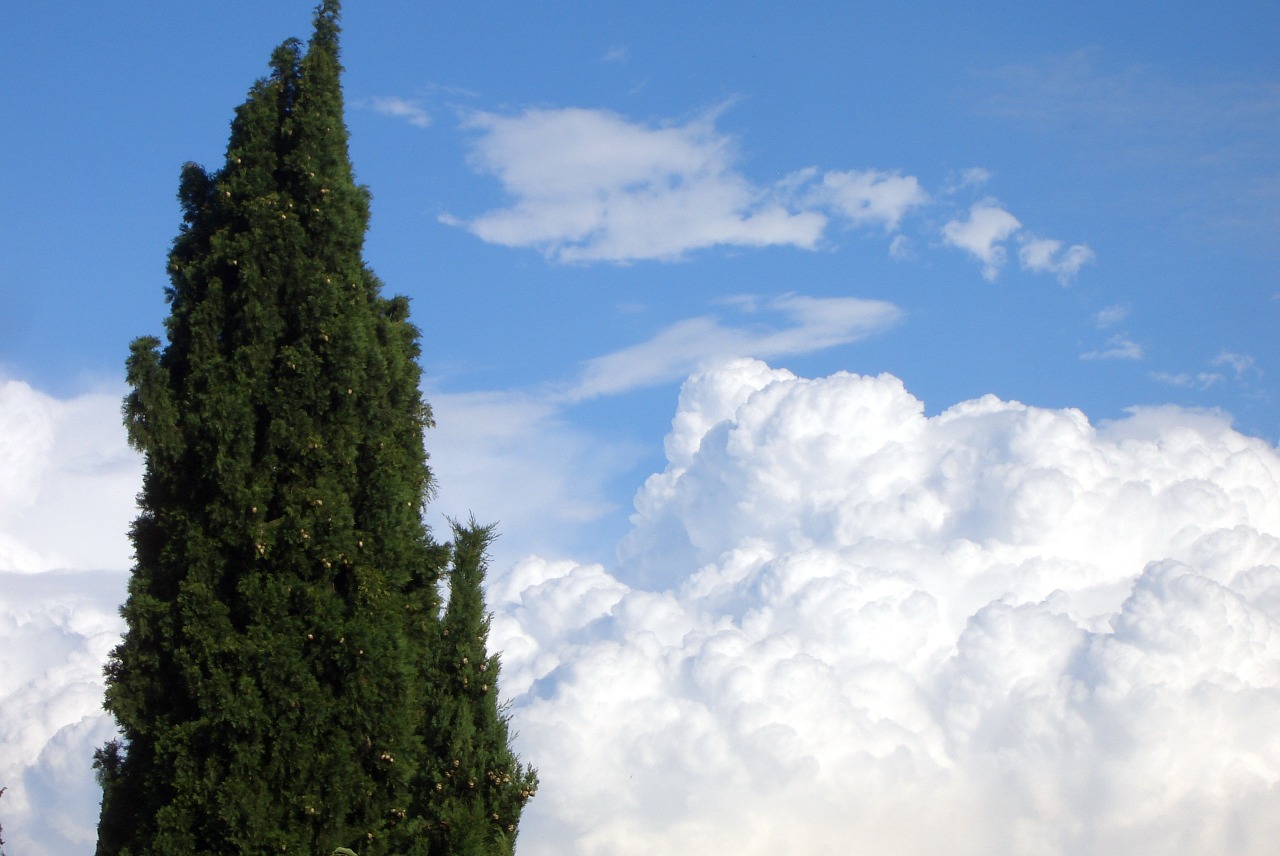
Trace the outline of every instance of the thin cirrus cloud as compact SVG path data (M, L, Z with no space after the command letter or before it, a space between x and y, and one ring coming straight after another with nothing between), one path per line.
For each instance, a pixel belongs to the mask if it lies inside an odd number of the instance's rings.
M749 355L771 357L807 353L855 341L894 325L902 316L901 310L889 302L848 297L822 298L791 294L773 299L757 309L753 300L740 304L754 314L769 314L785 318L785 324L726 325L713 316L691 317L668 326L643 343L589 360L583 367L578 379L558 397L566 401L578 401L675 380L709 364Z
M1079 356L1083 360L1111 360L1115 359L1128 360L1141 360L1145 354L1141 345L1122 335L1116 335L1109 339L1105 348L1084 353Z
M831 223L892 234L891 256L905 256L904 221L937 202L914 176L881 169L823 171L813 167L798 169L769 185L755 184L740 171L734 139L716 130L714 112L685 123L644 124L602 109L529 109L511 116L476 112L465 123L473 133L471 162L478 171L497 177L512 203L470 219L444 214L442 222L464 228L490 244L537 249L556 262L575 263L682 259L692 252L716 246L760 247L789 246L810 251L825 245ZM943 243L967 251L983 264L983 275L994 280L1008 257L1003 243L1022 228L1018 219L988 199L972 205L966 218L955 217L942 228ZM1023 270L1056 275L1065 285L1094 255L1086 245L1063 248L1061 240L1026 237L1020 254ZM972 167L947 194L983 184L991 174Z
M431 117L418 101L396 96L376 96L369 99L368 104L375 112L383 115L401 119L416 127L425 128L431 125Z
M1280 748L1272 716L1280 680L1280 458L1274 446L1233 431L1224 416L1169 407L1137 410L1119 421L1094 427L1079 411L1035 408L986 396L932 414L892 375L805 378L744 358L696 373L685 382L665 445L666 465L644 482L614 568L533 554L492 569L489 586L493 646L503 651L503 686L522 756L539 766L543 786L523 819L519 851L525 854L760 853L891 849L906 856L941 852L969 856L997 852L1111 856L1142 850L1155 856L1269 855L1280 830L1274 807ZM89 758L114 731L101 708L101 664L118 633L125 574L114 572L1 574L0 651L24 651L0 670L0 773L7 784L4 833L15 851L39 856L91 850L98 803ZM481 422L501 413L503 401L465 402ZM549 411L532 405L518 427L543 424ZM37 497L53 470L45 469L23 483ZM31 436L10 420L0 434Z

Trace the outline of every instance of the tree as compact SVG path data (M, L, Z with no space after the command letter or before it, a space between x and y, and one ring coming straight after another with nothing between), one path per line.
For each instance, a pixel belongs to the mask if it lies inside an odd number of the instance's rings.
M438 801L423 791L440 737L436 707L451 705L436 668L442 625L437 585L449 565L450 548L434 542L420 515L433 485L422 440L432 416L419 391L418 338L404 297L387 298L361 258L370 197L352 178L343 113L338 45L339 2L326 0L317 9L309 45L287 40L271 57L271 75L255 84L232 122L225 164L213 174L188 163L179 185L184 222L169 257L167 346L152 336L135 340L126 367L131 388L123 409L131 443L146 456L139 515L131 532L136 559L125 606L126 634L108 664L106 707L117 717L123 737L99 750L96 763L104 791L98 854L325 853L344 845L364 854L427 853L440 822Z
M520 812L537 787L536 775L530 767L522 767L510 749L507 722L498 700L499 657L487 653L489 622L483 595L486 549L494 534L491 527L479 527L473 519L468 526L454 525L454 557L449 582L449 599L441 627L435 667L438 702L431 706L432 719L424 730L431 737L422 792L433 796L438 823L433 835L432 854L455 856L512 853Z

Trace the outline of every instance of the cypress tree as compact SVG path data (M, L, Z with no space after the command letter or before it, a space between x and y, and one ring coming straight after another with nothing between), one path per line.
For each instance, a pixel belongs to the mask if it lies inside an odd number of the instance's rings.
M387 298L361 258L370 197L354 180L347 150L338 53L339 2L323 0L308 45L288 40L271 56L271 75L255 84L234 117L224 165L212 174L191 163L184 167L179 192L184 220L169 257L167 344L146 336L132 344L124 413L131 443L146 456L140 512L131 531L136 560L123 613L128 629L107 666L107 705L123 735L99 751L96 762L104 791L98 854L327 853L342 845L364 854L430 853L442 827L441 802L430 788L443 710L454 706L440 680L441 603L436 591L451 550L433 540L420 515L432 486L422 435L432 416L419 391L418 338L404 297ZM508 772L524 775L508 751Z
M474 856L512 853L520 812L536 789L537 779L533 769L521 765L510 749L506 719L498 700L499 657L487 653L489 622L483 595L487 547L493 536L492 527L478 527L473 520L465 526L455 524L448 604L444 614L435 660L437 703L430 707L431 720L424 730L429 735L428 761L423 767L425 782L418 792L430 794L438 821L431 851L435 856Z

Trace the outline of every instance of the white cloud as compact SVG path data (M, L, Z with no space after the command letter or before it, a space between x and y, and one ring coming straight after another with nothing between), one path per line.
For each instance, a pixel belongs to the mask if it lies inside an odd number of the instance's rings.
M945 243L968 252L983 264L983 277L989 280L995 280L1006 261L1007 253L1003 243L1022 226L1015 217L992 200L987 199L971 205L967 220L954 219L945 224L942 230Z
M814 188L810 197L812 203L831 207L855 226L879 226L888 231L897 231L903 217L911 210L927 203L929 199L916 177L873 170L862 171L826 172L819 186Z
M429 506L431 524L437 533L448 533L445 517L466 520L473 512L480 522L497 524L499 535L491 550L494 563L509 563L531 552L554 556L578 549L598 549L611 547L594 542L591 529L602 516L616 509L605 490L606 483L633 465L638 451L623 444L607 443L567 424L556 404L527 393L501 392L428 393L437 424L426 436L438 493ZM529 487L513 491L513 484Z
M749 854L892 848L894 852L1128 854L1139 840L1144 852L1162 854L1270 853L1280 822L1273 809L1280 769L1280 741L1270 723L1280 676L1280 456L1269 444L1236 434L1219 416L1170 408L1144 410L1097 429L1078 412L1040 410L986 396L929 417L896 378L841 375L810 381L746 360L695 376L686 384L667 444L669 466L642 489L622 571L529 559L492 582L518 726L525 753L542 763L543 788L527 815L521 853L697 853L712 848Z
M1083 266L1096 260L1095 254L1087 245L1075 244L1062 251L1063 242L1055 239L1025 238L1019 250L1019 259L1022 267L1033 272L1054 274L1060 283L1065 285L1072 281Z
M511 207L490 211L464 225L485 241L509 246L538 248L555 260L569 262L677 259L691 251L718 245L815 247L828 219L818 212L792 210L785 197L789 186L785 180L773 188L755 186L734 169L736 157L731 139L715 131L711 115L681 125L653 126L634 123L606 110L568 109L531 109L517 115L475 114L469 124L479 132L472 160L480 170L496 175L514 201Z
M1271 853L1280 828L1275 802L1280 773L1280 735L1273 726L1280 665L1280 452L1265 442L1240 435L1218 414L1167 407L1136 410L1123 420L1095 427L1079 411L1039 409L986 396L931 415L892 375L802 378L753 360L736 360L688 379L666 442L667 466L638 492L633 527L615 568L533 556L493 570L489 586L493 641L503 652L505 690L522 754L539 766L543 786L524 817L521 854L870 852L1119 856L1139 850L1156 856ZM110 733L103 716L92 713L123 576L7 575L0 583L0 653L32 650L38 658L8 658L0 672L0 774L17 783L5 797L6 829L16 853L88 852L96 811L86 752ZM510 401L463 401L477 426L512 411ZM551 417L532 406L512 432Z
M575 263L681 259L696 250L719 246L759 247L788 246L811 250L821 246L832 218L856 228L875 228L893 236L889 252L895 259L907 256L907 237L897 233L906 218L934 202L915 176L880 169L823 171L811 166L791 171L768 185L757 185L738 171L735 140L715 130L716 111L684 123L646 124L601 109L528 109L515 115L474 113L466 124L476 132L470 161L479 171L495 176L511 199L510 204L469 219L446 213L438 219L445 224L465 228L484 241L505 246L536 248L555 261ZM971 205L967 219L953 219L942 228L944 243L967 251L983 263L983 276L993 281L1008 258L1004 243L1022 228L1018 219L989 198ZM1019 251L1023 269L1053 274L1065 285L1095 256L1084 243L1063 249L1062 241L1027 237ZM992 174L976 167L965 170L943 190L944 196L986 183Z
M1116 325L1129 316L1129 308L1119 305L1112 305L1096 312L1093 317L1096 328L1105 329Z
M1251 356L1224 351L1211 361L1212 366L1227 366L1231 368L1238 379L1251 373L1262 374L1257 370L1255 359Z
M983 167L971 167L961 171L958 176L952 175L948 180L943 190L945 195L952 195L964 189L981 187L992 179L992 173Z
M123 390L84 394L67 400L43 394L20 381L0 379L0 508L0 571L34 572L55 569L119 568L128 566L132 552L126 536L134 514L134 499L141 480L141 458L128 448L120 413Z
M370 99L368 104L378 113L384 115L405 120L410 124L422 128L428 127L431 123L431 118L418 101L395 96L378 96Z
M767 309L788 319L789 326L726 326L714 317L704 316L683 320L664 329L646 342L587 361L577 382L564 394L566 399L575 401L674 380L708 364L742 356L770 357L811 352L861 339L894 323L902 316L900 310L891 303L855 298L817 298L800 295L786 295L769 301ZM740 307L753 312L755 304L748 300Z
M8 852L44 856L93 852L99 793L90 768L93 751L115 735L113 725L102 712L102 665L124 626L116 610L125 593L125 572L31 573L0 572L0 735L0 781L7 789L0 806Z
M1207 390L1223 382L1224 378L1221 374L1212 372L1198 372L1193 374L1188 372L1172 373L1160 371L1151 373L1151 377L1159 382L1169 385L1188 389Z
M1082 353L1080 359L1089 360L1123 359L1130 360L1142 360L1144 353L1141 345L1123 336L1116 335L1110 338L1105 349Z
M1200 391L1204 391L1225 383L1230 379L1247 390L1263 375L1252 356L1224 351L1208 362L1211 367L1230 369L1230 375L1217 371L1181 372L1152 372L1150 376L1157 381L1171 386Z

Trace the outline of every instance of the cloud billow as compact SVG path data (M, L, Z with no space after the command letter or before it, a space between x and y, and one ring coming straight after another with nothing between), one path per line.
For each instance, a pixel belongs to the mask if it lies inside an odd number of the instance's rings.
M522 853L820 852L893 846L894 852L1108 854L1157 854L1268 853L1280 829L1274 809L1280 745L1270 724L1280 680L1280 456L1267 443L1237 434L1221 418L1169 408L1138 411L1125 420L1096 429L1076 410L1043 410L985 396L930 417L896 378L841 374L811 381L743 359L688 380L667 443L668 467L644 484L618 570L529 557L493 582L495 625L525 754L544 761L541 800L531 808Z

